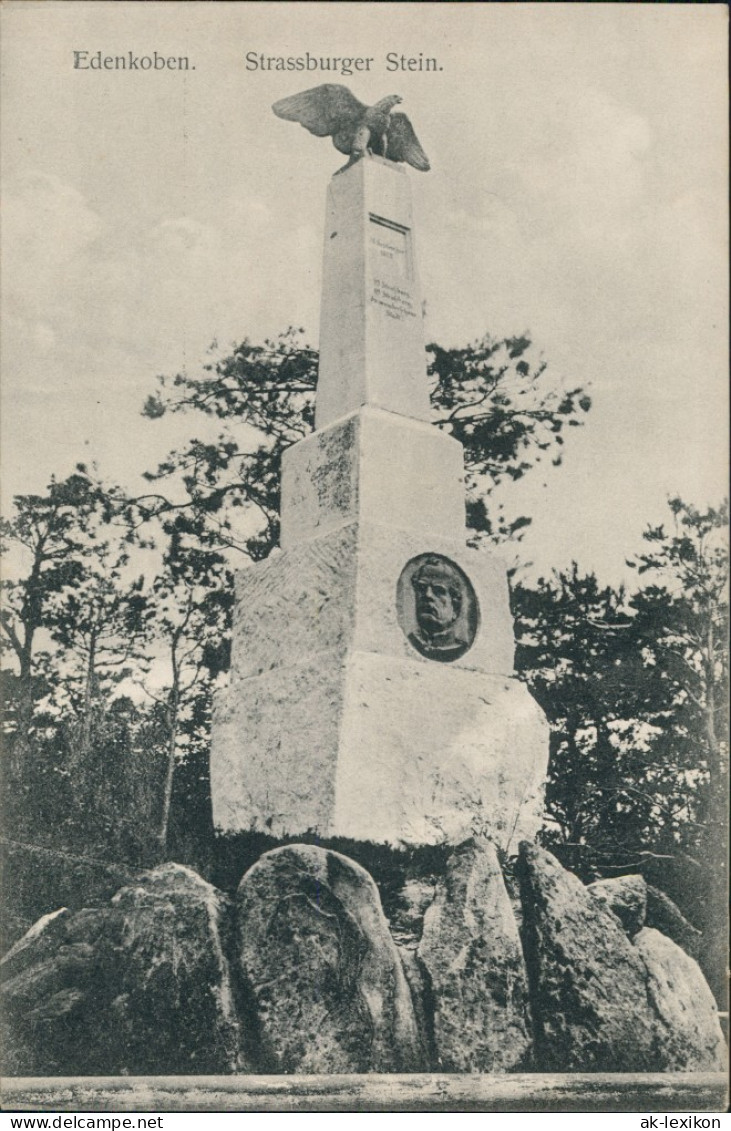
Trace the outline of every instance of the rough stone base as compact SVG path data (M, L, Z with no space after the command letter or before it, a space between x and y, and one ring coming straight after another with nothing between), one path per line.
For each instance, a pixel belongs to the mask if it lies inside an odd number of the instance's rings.
M541 710L513 674L514 641L505 569L493 555L469 549L459 540L367 522L352 522L280 551L237 575L230 685L216 700L212 733L211 784L214 824L224 832L256 831L282 838L310 833L392 845L458 843L473 835L487 835L505 849L535 835L542 816L542 785L548 762L549 730ZM415 598L404 572L427 553L444 556L465 579L455 632L464 648L450 658L429 658L414 640ZM325 516L308 518L313 528L326 527L333 515L324 506Z
M506 850L534 836L541 824L542 788L548 749L547 724L526 687L513 678L365 652L332 651L246 681L245 694L232 694L217 719L215 752L216 822L224 831L251 829L281 837L316 831L324 837L344 836L373 843L420 844L458 843L475 834L488 835Z
M653 1075L649 1074L519 1074L507 1076L426 1074L394 1075L305 1076L95 1077L3 1080L3 1110L7 1112L206 1112L321 1112L588 1113L673 1113L726 1112L728 1082L722 1073Z
M232 629L232 659L228 697L245 697L245 682L252 677L311 658L314 654L337 648L373 652L386 656L410 658L431 667L435 661L422 659L407 639L398 621L397 583L407 561L425 553L440 553L455 563L470 580L478 601L480 626L471 648L447 667L512 675L514 671L514 635L505 567L494 555L466 547L463 541L366 522L352 522L288 549L273 551L266 560L251 565L235 574L236 599Z

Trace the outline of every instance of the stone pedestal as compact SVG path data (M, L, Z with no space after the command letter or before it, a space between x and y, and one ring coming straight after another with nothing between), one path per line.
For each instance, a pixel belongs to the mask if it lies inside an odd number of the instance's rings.
M464 541L465 515L462 449L460 443L430 425L367 406L293 445L284 454L282 462L281 540L283 550L354 521L367 521Z
M308 832L397 844L457 843L474 833L489 834L505 848L535 834L540 822L548 742L547 727L538 708L524 686L512 677L514 647L505 574L488 555L469 549L461 542L381 525L354 522L276 554L238 574L231 687L216 713L212 782L215 823L228 830L253 828L280 837ZM432 553L454 562L472 582L479 610L479 626L471 648L446 664L420 654L404 629L397 584L406 563Z
M313 833L395 844L457 843L474 834L488 836L506 850L535 835L541 821L543 780L548 758L548 728L539 709L513 671L514 639L505 571L491 555L466 547L462 447L428 422L429 402L407 175L386 161L364 159L332 179L328 204L316 432L285 452L282 468L281 549L237 575L230 686L215 708L211 776L215 824L226 831L256 830L280 837Z

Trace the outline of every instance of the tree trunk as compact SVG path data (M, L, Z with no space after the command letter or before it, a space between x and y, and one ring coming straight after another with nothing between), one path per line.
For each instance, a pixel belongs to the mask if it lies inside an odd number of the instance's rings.
M179 692L176 673L176 680L171 691L168 709L166 713L168 725L167 759L160 827L158 835L160 859L164 861L167 854L170 815L174 780L179 704Z
M17 717L17 729L10 752L10 774L14 783L18 783L24 775L30 750L30 741L34 710L31 637L26 643L19 657L19 693Z
M82 715L78 744L72 749L69 761L69 769L73 772L84 774L89 771L90 758L93 732L93 710L96 697L97 685L95 665L96 664L97 636L96 632L92 632L90 639L85 676Z

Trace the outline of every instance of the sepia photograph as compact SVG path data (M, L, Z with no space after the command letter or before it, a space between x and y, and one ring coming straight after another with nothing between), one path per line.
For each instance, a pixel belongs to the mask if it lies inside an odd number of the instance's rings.
M126 1126L164 1127L154 1113L634 1113L638 1129L653 1114L728 1111L728 557L728 10L724 3L453 3L160 0L4 0L2 7L2 382L0 680L3 692L0 1036L3 1112L147 1113Z

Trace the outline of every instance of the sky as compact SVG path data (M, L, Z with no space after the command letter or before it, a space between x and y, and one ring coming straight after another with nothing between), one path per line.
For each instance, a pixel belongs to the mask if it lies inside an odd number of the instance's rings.
M256 341L296 324L317 344L325 196L328 180L344 159L328 143L271 114L272 101L323 81L343 81L366 104L398 92L433 166L428 175L412 171L416 243L426 310L425 338L447 346L528 331L551 373L568 387L587 386L595 403L583 428L570 430L563 468L532 472L504 498L509 513L534 516L521 553L541 573L576 560L612 584L626 577L625 558L641 550L642 529L667 518L666 498L677 493L696 505L717 504L726 491L728 461L726 11L724 4L116 3L6 1L3 7L3 82L2 471L4 496L42 490L51 475L64 476L80 461L97 461L102 476L139 491L142 473L191 436L212 435L212 423L178 416L148 422L139 412L159 373L198 375L214 339L223 349L247 336ZM372 57L371 71L347 76L247 70L247 55L300 56ZM74 68L74 52L189 57L190 71L104 71ZM437 70L387 70L387 54L437 59Z

